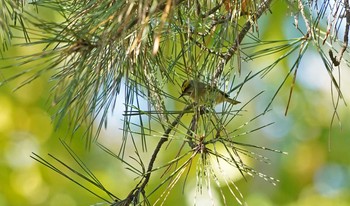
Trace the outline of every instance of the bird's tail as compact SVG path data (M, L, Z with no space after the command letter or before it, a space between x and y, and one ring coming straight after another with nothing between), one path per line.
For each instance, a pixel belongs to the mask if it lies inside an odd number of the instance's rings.
M226 101L232 104L233 105L241 103L241 102L230 98L226 98Z

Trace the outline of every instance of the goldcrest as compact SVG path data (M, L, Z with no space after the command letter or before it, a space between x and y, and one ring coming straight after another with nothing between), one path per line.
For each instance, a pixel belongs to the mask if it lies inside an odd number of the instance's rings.
M240 103L239 101L230 98L228 94L222 91L215 87L211 87L210 85L194 80L185 80L182 85L182 93L180 97L186 96L190 96L194 102L199 103L197 104L202 105L215 102L215 105L221 103L225 101L230 103L233 105Z

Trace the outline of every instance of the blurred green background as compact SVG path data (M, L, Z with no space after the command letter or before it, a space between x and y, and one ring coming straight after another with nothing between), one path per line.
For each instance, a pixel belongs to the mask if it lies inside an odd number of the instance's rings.
M349 156L350 142L350 109L342 104L336 109L341 121L335 119L331 126L333 110L330 80L320 58L310 50L303 60L298 72L297 84L294 91L288 115L284 117L284 111L287 104L290 86L286 84L276 99L270 112L260 118L250 128L258 127L271 122L275 124L243 137L245 141L287 152L288 156L261 150L252 150L270 158L270 165L247 159L256 170L280 180L276 187L258 177L243 179L235 174L237 186L244 196L247 204L260 206L279 205L317 206L350 205L350 160ZM43 205L47 206L64 205L93 205L104 201L32 159L32 152L49 159L48 153L52 154L68 164L79 168L60 143L59 138L64 138L86 165L108 189L121 198L125 197L137 181L131 171L125 170L125 166L94 145L86 151L81 132L76 133L73 139L67 138L67 127L69 118L65 119L66 122L56 130L51 118L55 111L51 106L50 89L54 83L48 81L50 74L46 74L40 78L16 91L12 91L27 77L21 77L0 87L0 150L1 154L0 193L0 205ZM238 97L240 101L247 101L258 92L264 90L264 96L253 101L248 108L248 113L259 113L264 109L284 77L293 60L278 65L278 68L262 79L258 79L246 87ZM260 37L266 39L281 39L298 35L292 24L292 19L284 10L273 9L273 19L267 16L260 24ZM114 151L118 152L122 132L118 129L122 127L122 109L117 109L111 117L109 123L109 129L102 131L99 142ZM165 205L193 205L195 190L195 180L187 180L184 194L182 191L184 183L180 182L173 190ZM341 69L341 83L345 100L348 101L350 96L350 72L344 65ZM268 63L261 59L243 64L243 74ZM8 56L29 54L27 48L16 48L4 53ZM0 72L2 80L18 72L21 68L14 68ZM197 197L197 205L211 205L210 201L206 203L208 197ZM183 106L170 102L168 106L180 110ZM170 92L175 95L179 94L180 88L174 88ZM103 195L99 190L86 184L91 190ZM152 179L150 186L157 186L157 179ZM276 27L271 29L268 25L272 20ZM170 159L176 150L162 153L169 154ZM233 199L228 198L229 204L236 204ZM132 155L134 151L130 151L125 156ZM219 191L214 191L213 195L219 195ZM148 158L150 154L142 154ZM52 17L47 13L47 19Z

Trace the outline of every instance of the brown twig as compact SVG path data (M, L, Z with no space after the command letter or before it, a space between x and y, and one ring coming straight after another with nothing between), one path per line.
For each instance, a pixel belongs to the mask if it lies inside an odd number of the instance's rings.
M155 149L154 150L147 168L147 170L144 175L144 176L141 180L136 186L129 194L126 199L117 202L113 205L117 205L120 203L127 203L124 205L128 205L131 203L137 201L138 203L139 199L139 195L142 194L145 198L145 188L149 182L155 161L161 148L166 141L168 141L169 135L170 133L176 125L178 125L181 119L185 113L193 107L193 105L187 105L183 110L170 125L165 131L163 135L159 141Z
M272 0L265 0L265 1L261 3L260 7L256 11L255 15L251 15L255 18L252 20L253 19L248 19L246 23L243 25L242 29L236 38L235 43L229 49L224 58L222 58L217 67L215 72L214 77L212 80L212 85L216 85L219 77L220 77L223 71L224 67L233 56L236 51L238 50L241 43L248 32L251 29L252 25L252 21L255 21L260 18L265 11L268 10Z
M301 0L298 1L298 6L303 19L306 27L307 28L307 32L306 37L307 38L311 37L311 33L312 35L311 30L312 32L309 19L306 17L305 10L303 3Z
M343 56L348 46L349 29L350 25L350 13L349 0L344 0L344 4L345 12L344 17L345 15L346 21L345 30L343 40L343 45L341 50L340 53L339 57L335 56L332 51L333 50L329 50L329 55L332 62L334 66L339 66ZM324 41L325 43L325 40Z

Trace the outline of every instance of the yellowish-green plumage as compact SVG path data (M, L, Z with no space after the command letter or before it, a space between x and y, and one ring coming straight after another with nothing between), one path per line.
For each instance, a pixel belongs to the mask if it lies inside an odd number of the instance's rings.
M182 85L182 93L180 97L185 96L190 96L193 100L195 102L201 105L211 103L215 101L215 105L221 103L225 101L230 103L234 105L240 103L240 102L230 98L228 94L216 88L214 88L206 84L199 81L193 80L185 80Z

